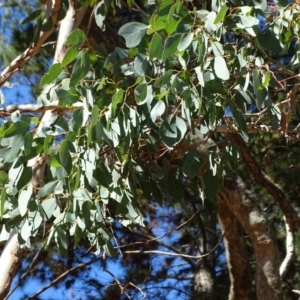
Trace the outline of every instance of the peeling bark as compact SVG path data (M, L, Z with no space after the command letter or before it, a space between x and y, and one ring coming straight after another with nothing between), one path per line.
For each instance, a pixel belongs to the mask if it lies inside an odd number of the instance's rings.
M280 283L281 283L279 271L279 261L277 245L270 231L267 220L260 210L245 194L245 188L241 180L233 180L227 179L223 188L219 191L218 196L220 205L226 205L228 209L235 217L243 227L251 239L254 251L256 265L255 280L257 299L262 300L276 300L282 299ZM235 280L231 284L238 284L237 275L230 270ZM234 299L239 300L240 299L237 295ZM231 288L235 291L235 286ZM231 251L230 247L227 251ZM233 218L233 224L235 221ZM218 209L220 210L222 206Z
M9 238L1 255L0 260L1 271L0 274L0 299L4 299L8 293L10 288L11 283L13 279L17 273L19 269L21 261L23 257L24 250L20 248L20 245L18 241L18 233L16 229L13 229L10 234Z

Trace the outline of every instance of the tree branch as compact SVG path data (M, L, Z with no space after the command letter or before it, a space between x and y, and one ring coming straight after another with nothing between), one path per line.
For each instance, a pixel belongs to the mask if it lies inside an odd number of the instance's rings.
M255 205L251 198L245 196L245 187L243 183L240 179L231 179L227 178L225 182L224 187L219 190L218 195L219 200L224 203L241 224L250 237L254 251L256 264L255 265L255 280L257 299L264 300L277 300L281 299L280 279L279 270L279 261L277 245L270 231L269 225L267 220L260 210L258 206ZM247 298L241 298L230 298L233 299L249 299Z
M267 190L273 197L278 204L285 217L287 222L292 230L294 230L300 226L300 217L291 204L288 198L282 189L275 183L266 175L262 171L252 156L246 144L240 135L236 134L230 134L227 134L228 139L239 147L241 156L246 166L252 175L255 181Z
M94 259L93 259L86 263L82 263L70 269L69 269L65 272L52 281L47 285L45 286L36 293L33 295L27 298L26 300L35 299L37 299L35 298L46 290L65 278L73 272L78 271L76 270L82 269L104 258L101 256Z
M47 111L55 111L66 112L71 111L77 108L82 107L82 103L78 102L73 104L72 103L72 107L65 107L56 105L42 106L35 104L26 104L10 105L3 108L0 108L0 118L8 117L13 113L18 111L21 113L33 113L31 114L38 113L44 113Z
M0 75L0 87L3 86L6 81L16 72L29 60L38 53L45 42L52 33L57 26L58 22L57 18L59 11L61 7L61 0L47 0L47 10L51 9L49 17L52 19L52 27L49 31L41 32L39 39L36 44L32 44L20 55L16 58L4 69ZM47 18L48 11L46 15Z

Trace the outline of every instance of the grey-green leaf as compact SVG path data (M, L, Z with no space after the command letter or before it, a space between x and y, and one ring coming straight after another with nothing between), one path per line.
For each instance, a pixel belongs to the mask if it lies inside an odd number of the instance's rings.
M146 31L149 26L138 22L132 22L126 24L121 27L118 33L120 35L124 38L126 42L126 46L130 48L137 46L141 41Z
M230 74L225 61L223 57L222 56L218 56L214 58L214 62L213 65L214 71L217 77L223 80L227 80L230 78Z

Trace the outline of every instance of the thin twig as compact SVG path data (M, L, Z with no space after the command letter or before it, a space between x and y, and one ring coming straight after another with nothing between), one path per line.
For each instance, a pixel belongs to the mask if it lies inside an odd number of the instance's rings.
M198 210L197 212L192 215L189 219L175 228L172 229L167 232L161 236L159 237L150 239L146 241L146 243L148 243L156 241L161 239L169 235L173 232L179 229L185 225L193 219L199 212ZM123 248L132 246L141 244L145 244L145 240L141 242L136 242L124 245L118 246L118 248ZM117 248L116 246L115 248Z
M26 300L34 299L43 292L59 282L60 281L69 275L73 272L79 270L79 269L83 269L88 266L98 261L104 259L102 258L104 257L100 256L94 259L93 259L86 263L82 263L70 269L69 269L65 272L52 281L47 285L45 286L36 293L33 295L27 298Z
M215 251L222 241L226 233L227 229L230 224L230 222L229 222L226 227L223 234L218 242L212 250L205 254L196 256L183 254L177 253L168 252L156 250L148 250L144 251L138 250L133 250L123 251L123 253L132 254L158 254L172 256L180 257L185 258L200 259L206 257L210 255Z
M22 275L19 280L14 287L4 299L5 300L9 298L21 283L23 280L31 270L36 262L45 245L44 244L42 248L41 246L41 249L37 252L32 261L29 267Z

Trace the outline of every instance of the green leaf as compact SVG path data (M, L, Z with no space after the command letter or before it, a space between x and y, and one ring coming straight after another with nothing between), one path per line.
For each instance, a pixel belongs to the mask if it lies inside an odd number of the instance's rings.
M50 149L53 143L54 139L55 138L51 135L50 135L46 136L46 137L44 141L44 153L46 154L50 154Z
M84 32L83 31L79 29L75 29L68 37L65 43L65 45L77 45L82 43L86 40L86 36Z
M266 104L271 104L268 98L268 90L267 92L266 88L263 88L260 81L260 71L256 69L254 69L253 72L253 84L254 90L256 97L255 96L256 104L259 110L264 107L265 107Z
M24 152L25 156L28 156L31 152L32 145L33 141L33 133L31 132L27 132L24 137Z
M42 217L45 222L51 218L56 207L56 200L55 198L51 198L49 199L43 200L41 204L39 204L39 210Z
M63 69L60 63L56 63L52 65L49 70L42 78L40 82L40 87L44 86L45 84L49 84L53 81L59 76Z
M149 24L150 24L150 28L147 30L147 34L151 34L165 28L169 12L173 4L173 1L171 0L165 0L163 1L157 2L158 6L158 7L154 12L151 17Z
M222 56L218 56L214 58L214 62L213 65L214 71L217 77L223 80L227 80L230 78L230 74L226 64L226 62Z
M4 211L6 199L7 197L6 190L4 187L1 192L1 196L0 211L0 218L2 221L3 214L4 216Z
M83 111L80 107L79 109L76 109L73 113L71 121L70 119L71 127L74 130L72 131L78 132L81 126L82 126L83 120Z
M27 16L21 23L21 25L23 25L30 22L31 21L35 19L39 16L40 16L42 11L41 9L38 9L34 11Z
M116 115L117 109L118 109L118 105L123 102L123 100L124 90L122 89L118 89L114 95L112 99L112 117L113 119Z
M211 170L208 170L201 178L203 185L204 192L207 198L211 200L214 200L216 196L216 194L219 188L220 182L220 181L217 175L215 177L213 174Z
M39 191L38 194L38 198L42 198L43 197L48 196L53 193L58 183L57 179L56 181L53 181L49 182L42 187Z
M171 78L173 74L173 70L172 69L167 71L155 82L154 86L156 87L160 87L165 85L170 86L171 84L170 85Z
M74 103L78 102L79 98L79 96L77 92L74 88L72 88L68 90L62 89L57 89L56 92L59 99L59 105L64 106L70 106Z
M145 83L142 83L137 86L134 91L135 99L138 105L141 105L147 102L151 102L153 98L152 90L152 86Z
M31 183L26 190L22 190L22 191L19 196L18 200L18 204L20 212L20 215L23 216L26 214L28 205L29 202L32 197L33 190L32 185Z
M185 154L183 166L182 168L184 175L188 176L191 180L192 179L196 176L199 171L202 164L201 158L198 150L196 149L192 149L191 151L190 149L186 155Z
M258 88L261 89L266 88L268 85L270 81L271 77L271 76L270 72L266 72L263 77L263 81L260 87Z
M53 155L52 157L51 155L50 166L57 168L63 167L62 166L61 162L60 164L59 156L55 155Z
M108 240L106 244L103 246L105 247L103 247L106 254L111 257L117 257L117 253L115 249L113 247L110 240Z
M160 59L162 58L163 46L163 41L161 35L157 33L155 33L152 38L149 50L149 58L151 59L155 58Z
M192 33L185 33L182 37L178 45L177 49L180 51L182 51L189 47L193 40L194 36L194 34Z
M0 171L0 185L2 186L6 183L7 183L9 178L6 172L2 171Z
M174 117L165 119L161 125L159 130L159 134L162 139L163 143L170 149L171 149L183 139L187 129L186 123L180 118L176 116Z
M96 125L99 119L99 107L96 105L94 105L92 109L92 112L91 117L92 117L91 121L91 125L94 126Z
M78 45L74 44L76 45L74 45L68 49L65 55L61 64L62 69L63 68L69 64L74 60L75 60L77 56L79 51L78 49Z
M41 29L44 33L45 32L52 30L53 27L53 23L52 18L47 18L42 24Z
M4 136L5 137L7 138L10 137L23 134L29 131L30 129L30 127L28 123L23 121L19 121L13 124L5 131Z
M42 19L40 15L37 19L37 20L34 32L33 41L34 45L37 45L37 43L39 39L41 32L42 23Z
M239 110L234 107L231 107L233 116L233 119L243 139L247 142L249 138L248 136L247 129L247 123L244 114Z
M144 76L147 70L147 64L148 66L147 60L147 56L140 54L139 54L135 57L134 62L134 67L137 75L140 76Z
M216 41L217 42L213 42L212 45L213 52L215 56L223 56L224 54L224 52L222 44Z
M214 24L218 24L218 23L223 21L225 16L226 16L226 14L228 10L228 8L226 4L224 4L221 8L214 22Z
M25 186L31 181L32 177L32 169L31 167L27 167L25 166L22 170L22 172L17 182L17 185L16 185L18 189L19 190Z
M281 52L283 48L284 45L281 44L280 39L273 33L268 30L263 34L257 34L257 37L256 37L259 43L262 47L271 51L277 52Z
M183 6L179 6L179 10L176 3L171 8L169 12L165 28L167 33L170 35L176 30L178 25L189 13L189 11L185 8Z
M177 52L177 49L181 39L183 35L177 33L167 38L164 45L164 49L162 57L165 62L168 58L171 58L173 54Z
M206 56L207 52L208 39L205 33L200 33L200 36L198 38L198 56L197 63L198 61L201 65L203 63Z
M150 115L153 122L154 122L158 119L157 118L161 117L164 113L166 109L166 106L164 102L162 101L157 101L157 102L152 109Z
M146 25L138 22L132 22L126 24L121 27L118 33L120 35L125 39L127 48L131 48L137 46L141 41L146 31L149 26Z
M194 69L196 73L197 77L198 80L200 85L203 87L204 87L205 83L203 75L203 71L202 71L200 66L199 66Z
M90 68L90 63L89 56L87 53L87 51L83 50L81 54L81 56L76 62L73 68L73 69L70 80L70 87L73 87L78 84L80 80L84 78L87 74Z
M55 122L54 123L55 126L59 127L65 131L69 131L69 127L67 122L65 118L61 116L58 116Z
M58 247L58 251L62 256L67 257L68 255L68 239L66 233L66 231L59 227L56 227L56 234L55 239Z
M62 164L65 168L70 160L71 162L71 158L69 150L69 144L70 142L66 140L64 140L61 145L59 155L61 164Z

